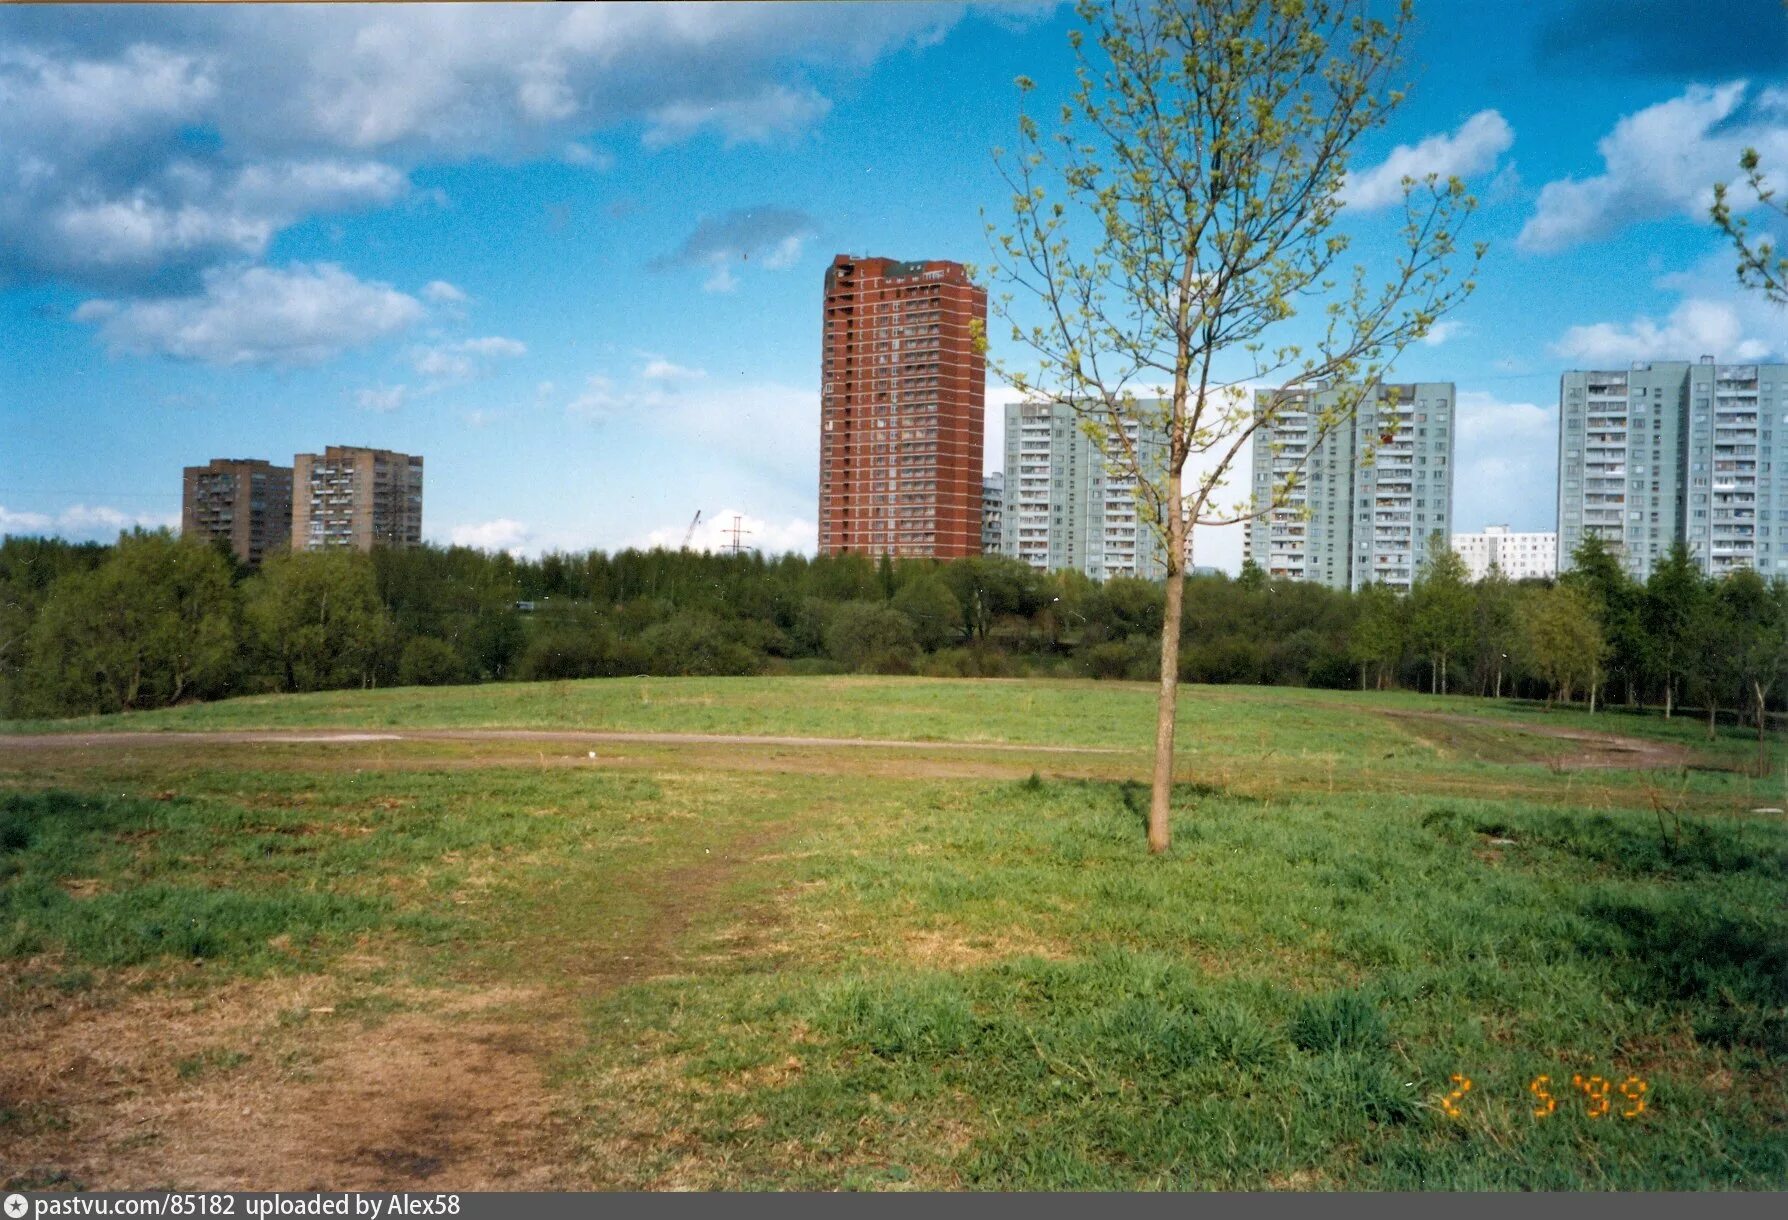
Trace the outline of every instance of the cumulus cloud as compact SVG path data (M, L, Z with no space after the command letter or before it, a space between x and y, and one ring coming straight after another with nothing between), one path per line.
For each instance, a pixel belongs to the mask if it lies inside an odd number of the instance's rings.
M1422 342L1428 346L1440 346L1460 334L1464 333L1464 326L1460 321L1448 319L1434 323L1423 337Z
M1392 206L1403 200L1403 179L1421 180L1431 173L1444 179L1454 176L1464 177L1490 170L1514 141L1514 131L1498 111L1491 109L1475 113L1450 134L1435 134L1413 145L1398 145L1380 165L1349 173L1342 197L1350 206L1368 210Z
M1663 321L1643 315L1625 323L1601 322L1570 327L1552 347L1558 355L1574 360L1587 367L1618 367L1630 361L1649 359L1693 359L1705 353L1727 360L1760 360L1771 354L1771 345L1763 339L1748 337L1738 308L1730 302L1693 297L1678 304Z
M487 370L490 363L498 359L519 357L527 352L526 345L520 341L500 336L491 336L416 348L411 354L414 367L419 374L442 381L466 380Z
M782 138L821 120L828 111L827 80L899 48L929 42L961 18L960 4L879 6L685 5L523 6L496 22L476 6L368 6L323 12L300 7L117 11L104 22L76 23L32 13L0 12L0 229L18 238L0 247L0 280L58 279L110 290L165 284L169 269L186 273L264 253L272 236L312 214L384 206L407 191L412 169L477 157L546 158L602 169L609 156L590 141L597 132L635 130L649 147L709 137L725 145Z
M623 381L607 373L592 374L566 408L569 417L590 422L638 426L707 453L721 455L770 479L807 487L817 477L818 427L818 387L794 387L772 382L736 382L696 377L648 378L643 370Z
M611 153L577 141L571 141L565 145L559 158L567 164L602 171L612 169L616 160Z
M362 281L333 263L293 264L283 269L256 266L219 268L205 273L201 290L191 295L124 301L101 299L87 301L74 312L74 319L96 325L102 339L115 353L154 354L218 365L261 364L300 365L319 363L342 352L401 332L423 318L424 308L418 300L384 283Z
M422 291L423 297L431 303L442 304L463 304L469 299L465 292L451 283L441 280L434 280L425 285Z
M655 259L648 266L659 271L689 268L707 269L710 277L704 286L708 291L729 292L738 284L734 272L755 258L760 268L773 271L791 266L799 259L806 242L818 233L816 220L800 210L763 205L703 218L676 250Z
M356 400L360 409L383 413L398 411L408 398L409 388L403 385L389 386L381 386L364 388L357 391Z
M122 532L135 528L173 528L179 525L179 513L135 512L102 505L77 504L55 513L14 510L0 504L0 535L33 536L53 536L79 540L110 540Z
M1770 89L1751 94L1745 81L1734 81L1714 87L1694 85L1680 96L1622 117L1597 146L1604 164L1602 174L1583 179L1567 178L1547 183L1540 192L1536 210L1516 238L1519 249L1546 253L1604 236L1634 222L1676 215L1706 222L1714 181L1735 182L1730 198L1736 212L1755 205L1755 196L1739 182L1738 160L1745 147L1757 147L1767 165L1788 162L1788 94Z
M706 377L706 372L701 369L682 366L662 358L652 357L641 370L640 377L649 380L680 380Z
M752 96L715 101L678 101L654 111L642 141L649 149L684 142L707 128L719 132L727 148L743 143L759 143L803 129L823 118L832 103L811 88L795 89L775 84Z
M509 518L498 518L484 522L454 526L449 533L453 545L473 548L485 551L503 551L517 553L524 549L532 537L531 532L522 522Z
M817 522L797 517L772 520L728 506L712 514L705 513L689 543L691 550L717 553L728 552L732 549L735 518L739 529L739 544L745 548L771 555L790 553L813 554L817 546L818 529ZM687 523L657 527L629 544L642 549L660 548L677 549L690 528Z
M1508 524L1518 530L1549 530L1555 526L1557 430L1556 405L1503 400L1486 391L1462 390L1457 395L1455 427L1454 531L1470 532L1489 524Z

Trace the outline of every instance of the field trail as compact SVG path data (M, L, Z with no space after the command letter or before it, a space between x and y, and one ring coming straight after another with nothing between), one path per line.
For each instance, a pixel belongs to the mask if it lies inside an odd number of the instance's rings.
M1407 724L1421 736L1432 736L1421 732L1421 725L1446 726L1520 734L1569 743L1569 750L1545 759L1549 764L1565 770L1621 769L1640 770L1663 769L1692 765L1696 760L1695 752L1684 746L1662 741L1603 732L1528 723L1513 723L1495 718L1456 713L1413 710L1381 710L1380 715ZM1443 733L1436 745L1449 745Z
M268 730L136 731L0 735L0 749L123 749L145 745L360 744L386 742L535 742L561 744L729 745L885 749L925 751L978 751L1081 755L1106 755L1124 752L1110 747L899 739L623 731L479 728L475 729L411 729L368 731Z
M721 890L778 844L785 828L756 826L691 862L630 878L635 907L622 926L584 927L569 913L507 947L526 985L481 976L428 987L378 986L367 979L382 963L351 958L327 977L303 976L196 987L100 993L74 1004L0 1005L0 1106L57 1117L0 1149L0 1181L106 1189L405 1190L537 1190L586 1188L568 1115L549 1085L553 1067L591 1037L584 1005L614 989L676 968L678 942L693 922L713 907ZM17 981L0 977L0 1002Z

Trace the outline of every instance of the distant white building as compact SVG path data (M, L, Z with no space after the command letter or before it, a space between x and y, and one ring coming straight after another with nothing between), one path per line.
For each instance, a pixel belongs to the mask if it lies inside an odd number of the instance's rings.
M1460 533L1452 535L1452 549L1462 557L1472 580L1482 580L1494 565L1510 580L1554 577L1557 570L1557 535L1553 532L1513 532L1505 525L1492 525L1477 533Z

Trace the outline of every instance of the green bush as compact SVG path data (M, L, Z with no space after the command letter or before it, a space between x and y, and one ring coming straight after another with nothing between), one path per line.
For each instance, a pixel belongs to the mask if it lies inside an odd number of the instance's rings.
M461 684L470 680L469 669L460 653L446 641L425 637L411 639L405 646L398 667L398 683L404 686L435 686Z

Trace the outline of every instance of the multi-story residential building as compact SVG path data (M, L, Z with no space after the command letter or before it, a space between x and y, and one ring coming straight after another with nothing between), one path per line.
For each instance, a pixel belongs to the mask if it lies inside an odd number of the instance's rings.
M1320 582L1338 589L1356 589L1372 582L1407 591L1428 558L1430 535L1451 532L1455 386L1451 383L1380 384L1350 419L1326 428L1324 422L1340 405L1343 387L1318 385L1255 393L1255 415L1268 417L1254 437L1252 494L1256 505L1268 505L1288 474L1302 469L1283 505L1249 523L1249 551L1251 560L1271 576Z
M266 555L289 547L292 518L293 468L273 465L262 459L213 459L208 465L183 468L182 534L227 542L238 562L258 566Z
M1511 580L1553 577L1557 570L1557 534L1553 532L1514 532L1506 525L1490 525L1480 532L1453 534L1451 541L1452 548L1462 559L1472 580L1482 580L1494 568Z
M975 343L976 330L985 326L988 299L960 264L837 255L825 276L818 548L821 555L844 552L949 558L981 553L985 358Z
M423 482L423 458L385 450L346 446L328 446L323 454L295 455L292 536L294 549L398 547L417 546L421 541Z
M1119 575L1164 580L1166 568L1160 536L1139 512L1134 478L1114 470L1071 406L1063 403L1011 403L1006 408L1005 436L1007 485L1001 551L1043 571L1074 569L1100 581ZM1165 463L1166 433L1128 421L1125 428L1143 463Z
M1769 576L1788 574L1788 471L1775 453L1775 429L1788 405L1788 365L1720 364L1707 355L1698 361L1637 362L1624 370L1572 370L1561 377L1558 485L1558 569L1569 570L1573 553L1586 536L1600 537L1634 578L1645 579L1678 539L1685 542L1702 571L1715 575L1747 566Z
M1682 533L1684 510L1682 469L1686 460L1686 418L1690 363L1652 362L1617 371L1567 371L1561 378L1559 417L1557 569L1569 570L1573 552L1586 536L1600 537L1634 574L1643 578Z
M995 471L984 474L982 501L982 552L987 555L1000 553L1004 500L1004 472Z

